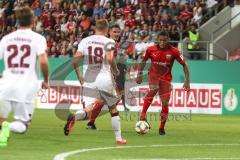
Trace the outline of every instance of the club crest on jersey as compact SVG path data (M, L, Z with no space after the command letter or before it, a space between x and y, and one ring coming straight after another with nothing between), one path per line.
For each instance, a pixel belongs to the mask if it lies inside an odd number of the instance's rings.
M171 54L166 54L166 59L168 62L171 58Z

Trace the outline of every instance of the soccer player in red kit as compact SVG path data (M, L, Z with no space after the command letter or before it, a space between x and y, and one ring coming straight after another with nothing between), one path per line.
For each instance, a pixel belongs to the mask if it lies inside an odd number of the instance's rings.
M145 66L147 60L150 59L151 63L149 70L148 78L149 86L149 90L144 100L143 108L140 116L140 120L146 121L146 113L154 97L159 91L159 95L162 102L161 120L159 128L159 135L165 135L165 126L168 115L169 107L168 105L169 103L171 92L171 84L172 76L171 72L174 61L177 60L183 67L184 72L186 80L184 83L183 88L187 91L191 90L190 89L189 74L189 70L187 65L179 50L169 44L169 36L167 32L164 31L159 33L157 40L157 44L147 48L145 55L143 57L142 62L139 69L137 78L136 80L139 85L142 81L142 72Z

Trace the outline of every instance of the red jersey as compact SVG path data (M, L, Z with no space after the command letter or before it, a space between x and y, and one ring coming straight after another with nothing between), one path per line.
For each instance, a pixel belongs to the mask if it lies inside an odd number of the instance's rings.
M155 45L148 48L147 47L146 53L143 58L143 61L148 61L146 60L151 59L151 65L149 69L149 77L151 77L151 79L161 79L165 80L170 81L172 80L172 76L171 72L173 64L175 59L181 64L185 64L185 61L179 50L171 45L164 49L159 48L159 46L157 45Z

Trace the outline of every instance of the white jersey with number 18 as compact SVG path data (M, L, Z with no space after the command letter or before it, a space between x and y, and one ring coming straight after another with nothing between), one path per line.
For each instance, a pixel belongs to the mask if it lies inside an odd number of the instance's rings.
M18 29L18 30L7 35L3 37L0 43L0 59L4 59L4 64L5 70L4 68L2 79L0 79L0 99L28 103L34 103L35 96L38 88L37 84L38 80L37 75L37 56L41 54L45 54L47 48L46 39L41 35L32 31L31 29Z
M106 62L106 58L107 50L114 50L115 46L115 41L111 39L101 35L93 35L86 38L85 38L79 43L78 48L78 52L79 52L83 53L84 57L83 72L84 77L87 82L93 82L96 80L97 76L111 76L111 72L110 65Z

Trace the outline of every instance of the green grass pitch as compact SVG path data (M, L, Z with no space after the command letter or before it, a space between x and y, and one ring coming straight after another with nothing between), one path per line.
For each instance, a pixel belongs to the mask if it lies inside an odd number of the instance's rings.
M66 158L68 160L113 160L154 159L158 160L165 159L240 159L240 116L210 115L191 115L191 119L179 121L174 120L168 121L166 128L167 136L158 136L158 121L150 121L152 128L148 134L144 135L138 135L134 130L137 115L134 113L130 113L131 115L126 116L125 113L121 113L122 119L122 127L123 137L127 139L129 148L117 148L114 139L114 135L111 129L110 115L106 114L98 119L96 122L99 131L85 130L86 121L77 122L71 135L64 137L63 130L64 121L58 119L55 115L53 110L46 110L36 109L32 123L27 133L23 135L11 134L7 148L0 148L0 160L53 160L56 155L62 153L76 150L81 151L71 155ZM114 147L112 148L102 148L104 147ZM82 150L84 149L94 149L92 150Z

